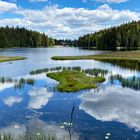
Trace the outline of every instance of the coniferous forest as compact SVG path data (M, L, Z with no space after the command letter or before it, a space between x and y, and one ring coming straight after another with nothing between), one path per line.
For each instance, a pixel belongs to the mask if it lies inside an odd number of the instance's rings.
M53 39L48 37L47 35L39 33L39 32L28 30L24 28L18 28L20 27L13 28L15 27L9 28L8 26L6 27L1 27L0 30L0 48L4 48L21 47L39 47L41 46L46 47L54 45L54 41Z
M91 34L89 34L79 37L77 40L71 41L64 40L65 44L70 45L76 46L82 48L89 49L106 50L135 50L140 49L140 21L136 22L134 21L129 23L128 23L115 27L114 27L107 29L102 30L98 32ZM57 42L61 43L58 41L57 41Z
M56 45L66 45L78 47L86 49L106 50L136 50L140 49L140 21L134 21L119 26L106 29L102 30L101 31L85 35L80 37L76 40L59 40L50 38L46 35L44 33L42 34L38 32L25 29L26 28L22 28L16 27L17 28L2 27L0 29L0 48L4 48L21 47L46 47Z

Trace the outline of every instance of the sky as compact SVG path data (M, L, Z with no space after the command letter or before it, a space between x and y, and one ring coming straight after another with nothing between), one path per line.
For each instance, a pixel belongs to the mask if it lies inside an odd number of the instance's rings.
M102 29L103 29L118 25L135 20L136 21L140 20L140 0L0 0L0 27L11 26L9 27L14 27L18 26L37 31L44 33L51 37L59 39L76 39L80 36L90 33L93 33Z

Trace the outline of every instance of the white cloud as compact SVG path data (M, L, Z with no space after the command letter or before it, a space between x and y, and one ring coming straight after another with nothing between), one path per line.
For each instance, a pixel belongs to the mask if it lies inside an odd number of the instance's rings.
M119 86L111 86L113 87L108 87L104 89L101 89L98 93L93 90L90 92L86 94L81 95L80 98L81 100L80 109L84 110L84 111L98 120L105 121L116 121L127 124L130 127L140 130L140 101L140 91L135 91L127 88L123 88Z
M129 1L127 0L96 0L97 2L108 3L121 3Z
M12 10L17 9L17 8L16 4L8 2L2 1L0 0L0 14L5 13L3 12L8 12Z
M4 103L9 106L11 107L12 105L16 103L20 103L22 100L22 98L21 97L11 96L9 98L8 96L5 100L4 98Z
M30 109L39 109L43 106L44 106L48 103L49 99L50 98L54 95L52 94L54 93L48 92L46 88L37 88L39 89L36 88L32 90L30 90L28 94L29 94L30 98L28 106Z
M47 2L49 0L29 0L29 2Z
M0 19L0 25L3 26L9 25L10 26L17 26L24 27L42 32L44 32L50 36L52 37L61 38L76 38L80 36L85 34L94 32L106 28L123 23L134 20L136 20L140 19L140 13L138 12L133 12L129 10L118 10L112 9L109 5L105 4L93 10L91 10L84 8L69 8L71 7L60 8L57 6L47 6L40 10L25 9L19 8L13 12L23 17L21 18L10 18Z

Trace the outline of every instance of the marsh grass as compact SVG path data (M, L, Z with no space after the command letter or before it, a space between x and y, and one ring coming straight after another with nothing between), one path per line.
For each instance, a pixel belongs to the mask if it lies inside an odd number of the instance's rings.
M18 80L17 79L13 79L9 77L0 77L0 83L4 84L5 83L14 83L14 87L17 89L20 89L24 87L26 85L24 84L30 85L34 85L35 81L34 79L26 79L22 78Z
M108 70L98 69L95 68L91 69L93 68L89 69L80 69L82 68L78 66L70 67L63 67L59 66L59 67L50 68L46 68L34 70L29 72L29 74L33 75L38 74L50 72L54 71L55 72L66 70L77 71L82 72L89 75L94 76L100 76L98 75L105 76L108 72Z
M127 68L133 70L140 70L140 51L138 50L136 51L129 51L115 52L103 54L92 55L76 56L55 56L51 58L54 60L86 60L91 59L100 61L110 63L114 65L117 65L123 68Z
M10 134L0 134L0 140L57 140L56 136L54 135L56 134L50 134L52 133L44 135L39 135L29 136L19 135L18 138L11 137L13 136Z
M97 87L97 83L104 82L105 80L105 78L103 77L92 77L88 76L84 73L79 71L68 70L64 70L60 72L57 72L47 73L47 76L50 78L57 80L60 83L57 86L57 90L58 90L62 92L74 92L85 89L95 88Z
M13 61L18 60L22 60L26 59L26 57L14 56L0 56L0 64L2 62Z
M119 74L117 75L112 75L111 74L110 79L111 85L112 83L113 85L116 80L120 82L123 88L124 87L130 88L136 90L140 90L140 78L138 77L132 76L134 77L128 78L124 78L120 75Z

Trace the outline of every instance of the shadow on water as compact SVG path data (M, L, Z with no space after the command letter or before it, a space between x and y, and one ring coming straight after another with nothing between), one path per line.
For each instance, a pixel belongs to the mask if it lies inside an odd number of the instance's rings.
M115 84L117 81L122 85L120 86L130 88L136 90L140 90L140 78L138 77L132 76L134 77L128 78L124 78L120 75L119 74L117 75L112 75L110 76L110 80L111 84Z
M114 60L108 59L110 60L97 60L99 61L107 63L110 63L115 66L118 66L125 69L135 70L140 71L140 61L136 60Z

